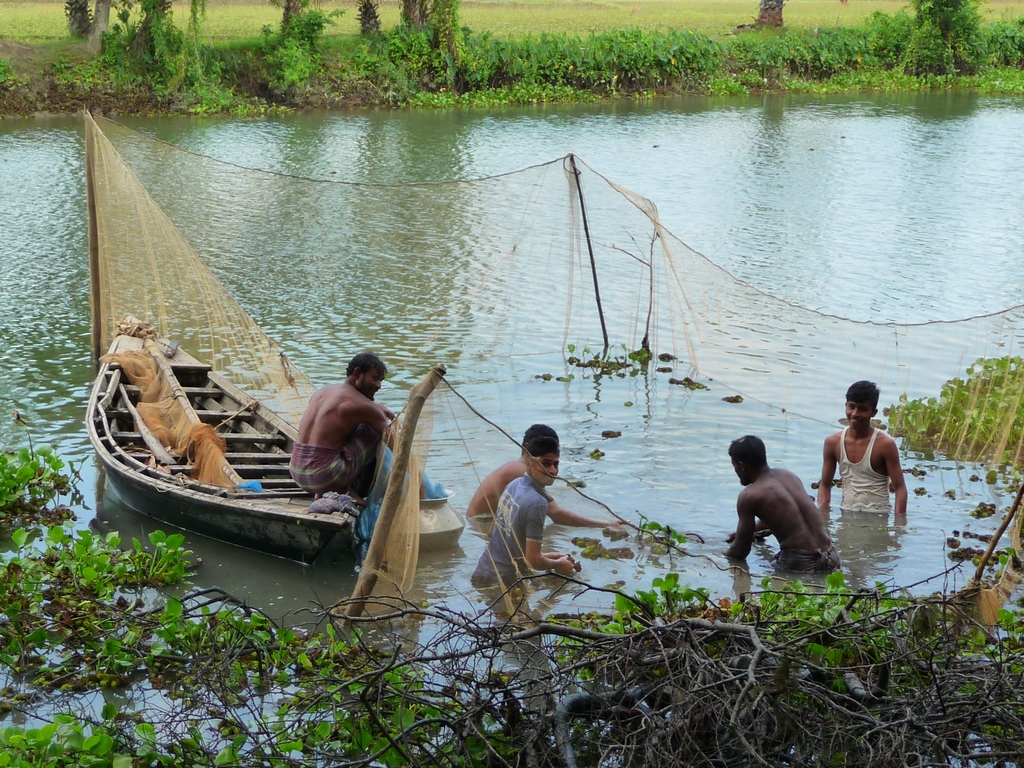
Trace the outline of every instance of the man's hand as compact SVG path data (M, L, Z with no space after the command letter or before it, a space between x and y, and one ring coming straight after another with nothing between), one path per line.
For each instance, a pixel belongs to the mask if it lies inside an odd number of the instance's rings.
M730 533L725 540L728 544L734 541L736 537L736 533L735 531L731 533Z
M551 569L563 576L572 576L576 569L576 565L571 556L567 554L552 553L548 553L547 557L552 560Z
M394 421L397 415L384 405L380 405L381 410L386 418L390 421Z

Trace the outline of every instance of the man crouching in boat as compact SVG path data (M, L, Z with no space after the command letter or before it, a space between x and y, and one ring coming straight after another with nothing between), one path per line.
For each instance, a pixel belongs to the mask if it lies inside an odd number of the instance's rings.
M314 393L299 425L298 440L293 449L290 464L290 474L299 487L318 496L329 491L349 495L361 504L372 477L375 457L384 431L395 416L391 410L373 401L388 371L381 359L373 353L363 352L355 356L347 366L345 382L325 386Z
M738 526L736 531L726 539L732 544L725 553L728 558L743 559L749 554L755 534L768 531L777 538L780 549L774 560L777 570L807 573L829 573L838 569L842 563L825 529L820 512L796 475L786 469L768 468L764 442L756 436L748 435L731 442L729 452L734 470L744 488L737 499Z

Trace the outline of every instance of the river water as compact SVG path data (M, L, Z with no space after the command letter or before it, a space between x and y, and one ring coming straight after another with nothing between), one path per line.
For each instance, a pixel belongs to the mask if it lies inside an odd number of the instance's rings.
M934 94L730 99L690 98L658 102L488 111L370 111L295 115L258 120L132 119L123 122L160 139L232 163L306 177L372 183L436 182L498 175L574 152L599 173L657 203L663 223L681 239L735 276L785 301L857 320L916 322L958 319L1024 303L1024 278L1018 268L1024 245L1024 105L1021 101L938 92ZM735 521L736 480L725 452L732 437L770 429L769 460L792 469L808 484L819 474L822 439L837 426L847 381L835 381L835 410L805 419L772 417L755 402L726 415L671 387L652 394L636 381L620 391L586 382L509 387L504 370L532 380L527 368L502 369L491 361L470 332L451 351L476 382L473 403L513 434L542 419L559 430L564 446L563 473L586 480L587 491L630 520L645 516L698 536L686 547L693 557L638 552L631 560L586 562L582 576L595 584L647 590L653 577L677 569L682 581L728 595L770 573L771 545L756 545L748 560L751 576L728 570L721 552ZM83 123L75 117L0 121L0 446L19 447L26 437L6 414L16 407L29 424L33 441L50 441L81 464L85 502L78 523L141 537L156 524L104 502L81 420L92 372L89 349ZM928 472L911 482L910 515L905 523L834 515L829 522L853 585L908 584L921 593L963 582L959 573L921 584L949 567L944 541L955 530L990 531L999 517L975 522L968 513L980 501L1008 502L1000 488L969 480L977 469L907 454L903 465ZM190 535L187 543L204 561L195 581L222 588L290 622L301 623L309 601L329 603L348 594L355 580L344 553L331 552L307 568ZM484 546L483 532L470 524L456 550L422 557L419 582L424 598L458 607L480 604L468 578ZM265 329L295 355L294 326L279 317L270 299L302 305L306 288L282 271L246 274L239 299ZM412 309L348 334L345 342L395 355ZM353 349L326 360L305 359L303 369L319 385L333 380ZM557 610L608 607L606 595L563 595L547 602ZM597 443L601 430L629 428L644 419L643 438ZM380 303L401 308L407 285L382 281ZM548 546L572 551L575 531L551 526ZM562 489L557 496L570 508L603 515ZM648 407L642 416L610 402L644 398ZM416 212L403 212L394 229L417 228ZM474 489L464 480L453 501L460 510ZM389 232L356 230L358 238L385 239ZM401 393L386 388L379 397L393 407ZM525 284L542 286L545 274L524 275ZM587 460L597 444L608 452L602 461ZM429 282L429 263L410 267Z

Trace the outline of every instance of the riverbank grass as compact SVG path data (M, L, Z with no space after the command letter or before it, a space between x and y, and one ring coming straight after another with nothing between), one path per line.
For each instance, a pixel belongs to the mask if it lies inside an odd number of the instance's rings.
M754 22L759 5L753 0L637 0L578 3L567 0L529 0L522 2L504 0L497 2L470 2L460 5L461 22L475 31L488 31L499 37L556 32L579 34L625 28L652 30L682 29L702 32L716 38L726 36L737 26ZM59 41L67 38L67 25L62 2L15 2L0 0L0 40L34 43ZM282 10L266 2L209 0L202 35L212 43L258 37L264 26L278 27ZM805 29L858 25L875 11L893 13L910 5L899 0L860 0L845 5L836 0L789 0L783 13L787 27ZM320 6L326 13L339 8L345 12L329 30L329 36L358 34L358 18L356 2L325 2ZM1012 21L1024 15L1024 0L998 0L982 4L981 13L986 21ZM389 29L399 22L400 4L395 0L379 3L382 28ZM174 15L183 25L188 16L188 3L174 3Z

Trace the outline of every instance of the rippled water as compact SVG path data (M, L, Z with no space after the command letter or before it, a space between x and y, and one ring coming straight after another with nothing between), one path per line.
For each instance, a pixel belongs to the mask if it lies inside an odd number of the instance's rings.
M320 178L393 183L473 178L505 172L575 152L595 170L657 202L663 221L676 235L741 278L783 299L857 319L917 321L963 317L1022 303L1024 290L1018 266L1024 242L1024 103L943 92L897 98L880 96L741 100L689 99L668 102L485 112L372 112L309 114L261 120L132 119L125 123L172 143L237 164ZM560 431L569 461L563 471L585 478L590 492L633 520L638 512L706 538L689 549L708 559L641 557L632 562L588 564L585 575L598 585L623 580L627 589L644 588L662 569L682 569L686 580L723 592L748 586L744 576L723 571L722 540L734 524L737 483L725 454L728 440L746 432L761 432L769 442L769 459L796 471L808 484L819 473L821 442L839 416L846 382L836 382L836 412L819 414L822 423L792 418L750 404L742 410L696 404L684 391L652 388L638 380L618 388L581 381L565 386L529 387L506 380L510 369L491 361L466 337L460 362L494 384L475 387L475 403L515 432L534 419L548 421ZM76 119L55 119L0 121L0 305L0 405L5 413L16 406L31 424L33 438L54 441L67 456L83 458L87 507L80 516L138 534L154 524L100 504L81 420L90 377L82 123ZM929 496L912 496L906 525L838 517L830 522L852 582L908 584L941 572L946 565L942 542L953 529L991 530L996 521L974 522L966 513L979 501L1002 500L998 492L969 478L974 471L908 457L904 465L926 468L928 475L909 484L927 489ZM337 557L306 569L193 537L189 543L207 561L198 581L219 585L274 612L294 611L313 599L329 602L349 592L353 577ZM451 602L476 599L467 579L483 546L483 534L469 527L457 552L424 558L421 582L427 592ZM288 262L271 275L245 274L246 306L273 335L293 329L279 304L309 299L290 288ZM391 352L402 344L404 285L380 300L396 307L393 326L352 329L351 342ZM600 463L586 460L596 433L633 426ZM748 560L755 579L768 572L768 546L756 547ZM23 445L22 432L2 415L0 444ZM550 529L554 547L569 549L574 530ZM333 365L305 369L319 383L338 377ZM627 398L646 404L647 416L620 406ZM941 494L952 487L964 500L949 503ZM582 503L565 495L565 506L582 510ZM387 232L357 232L362 238L387 237ZM601 606L603 598L587 597L576 602ZM463 504L473 491L455 488ZM184 198L175 207L201 209ZM414 217L393 226L416 227Z

